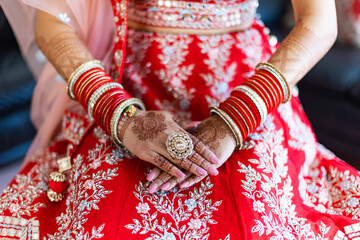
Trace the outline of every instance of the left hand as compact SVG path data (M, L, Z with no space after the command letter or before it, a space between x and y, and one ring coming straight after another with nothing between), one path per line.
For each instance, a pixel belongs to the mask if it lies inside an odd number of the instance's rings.
M193 134L195 136L209 148L218 158L220 162L215 166L218 168L230 157L234 150L236 146L236 142L233 134L230 129L224 121L217 115L214 115L206 119L201 122L196 129ZM186 188L190 187L205 178L207 176L197 176L189 172L185 172L186 177L182 178L176 178L158 168L154 168L147 176L147 181L154 181L149 187L149 193L154 193L160 189L165 190L169 190L179 184L181 188ZM185 130L188 127L183 126Z

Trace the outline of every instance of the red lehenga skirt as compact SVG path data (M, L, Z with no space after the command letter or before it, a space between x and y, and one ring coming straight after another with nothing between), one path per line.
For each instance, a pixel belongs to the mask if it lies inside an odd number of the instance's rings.
M0 239L141 239L156 240L213 239L357 239L360 235L360 183L359 172L336 157L317 142L311 127L302 109L294 90L291 101L282 105L268 116L266 122L247 138L244 149L235 152L219 170L220 174L215 177L208 177L198 184L188 189L176 188L170 191L159 191L153 195L147 192L146 172L153 167L135 157L125 149L115 147L109 137L97 126L89 122L86 117L67 112L64 117L63 129L48 149L35 155L21 170L0 196ZM142 98L148 109L161 109L171 111L183 119L201 120L209 116L208 107L226 98L233 87L240 84L245 78L253 73L256 63L267 60L273 50L269 43L269 38L260 22L256 22L247 30L235 33L203 36L149 33L133 30L128 31L126 60L123 84L133 96ZM68 172L69 186L64 200L58 203L51 203L46 196L50 173L58 168L56 160L66 154L70 145L72 149L72 169Z

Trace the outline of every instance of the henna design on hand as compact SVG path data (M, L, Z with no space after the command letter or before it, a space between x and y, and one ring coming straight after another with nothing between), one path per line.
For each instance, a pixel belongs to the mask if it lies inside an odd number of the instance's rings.
M125 115L121 117L120 122L118 126L118 136L121 142L122 141L123 141L125 133L128 127L131 123L133 121L131 121L132 119L128 117Z
M206 161L206 159L202 157L197 153L194 150L193 153L187 158L189 159L193 162L200 166L202 166Z
M164 171L167 172L171 172L173 170L174 166L170 163L169 163L167 159L159 155L156 155L153 160L154 160L154 164Z
M183 127L184 121L185 120L183 120L177 116L174 116L173 119L173 121L179 125L181 127Z
M153 139L157 137L160 133L165 131L167 128L166 124L164 122L166 117L162 114L157 113L153 112L149 112L144 116L137 116L133 117L134 119L134 124L131 130L137 136L140 141L145 141L149 139Z
M202 145L204 144L207 146L211 149L215 149L219 147L220 140L224 139L227 135L232 134L231 132L225 124L218 116L214 116L213 118L207 121L201 123L198 127L196 131L196 135L200 141L194 145L197 152L201 154L201 152L206 147Z
M191 170L194 164L193 162L187 159L181 159L178 164L180 167L187 170Z

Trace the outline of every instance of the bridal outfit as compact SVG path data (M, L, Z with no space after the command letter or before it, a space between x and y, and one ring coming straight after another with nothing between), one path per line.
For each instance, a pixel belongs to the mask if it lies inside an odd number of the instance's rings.
M213 106L227 98L233 89L254 73L256 64L267 61L276 48L262 22L256 16L257 0L206 0L202 1L122 0L38 0L8 1L0 0L12 25L24 55L38 80L32 103L32 117L38 133L22 168L0 196L0 239L136 239L159 240L214 239L218 240L243 239L360 239L360 173L318 143L299 101L296 89L292 91L291 100L270 113L263 124L246 139L241 150L235 150L231 157L218 169L220 175L207 177L200 183L187 189L175 188L169 191L159 191L153 194L148 193L146 175L153 166L137 158L124 148L116 147L106 133L87 116L80 106L66 96L66 84L36 46L33 35L33 22L35 8L48 12L73 27L95 58L101 60L115 80L120 82L131 95L141 99L148 109L170 111L183 120L203 120L209 116L209 106ZM57 160L70 153L72 168L67 173L69 183L65 198L57 203L50 202L46 195L50 173L57 169ZM62 130L57 131L59 123Z

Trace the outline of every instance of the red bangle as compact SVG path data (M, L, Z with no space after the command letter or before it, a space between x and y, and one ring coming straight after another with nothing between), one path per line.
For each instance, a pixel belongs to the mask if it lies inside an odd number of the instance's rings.
M112 116L116 108L119 104L125 100L126 99L122 99L118 98L110 103L109 106L106 107L106 111L105 109L102 116L101 114L102 123L106 131L110 131L111 119Z
M240 122L239 118L226 106L223 104L226 102L222 102L224 103L220 104L219 109L220 109L226 113L232 120L233 118L233 120L239 129L243 139L243 137L244 137L246 133L245 134L245 130L243 126Z
M273 92L256 79L256 77L250 77L248 81L256 86L265 94L266 94L268 100L269 106L268 112L270 112L270 110L274 108L275 104L275 99L273 95Z
M244 93L238 90L234 90L231 94L231 96L233 96L239 99L240 99L245 102L250 109L253 114L254 115L256 120L255 119L255 124L256 126L260 125L261 121L261 116L259 110L256 106L254 102L251 99L251 98Z
M73 92L76 93L81 94L86 86L87 85L92 82L91 80L96 77L100 77L104 74L96 69L92 69L82 75L81 76L77 82L75 83Z
M91 96L96 90L97 89L101 86L112 81L108 80L109 79L96 79L96 81L95 81L85 89L83 91L87 94L81 94L81 97L79 101L85 109Z
M232 97L231 97L227 99L238 111L245 119L246 117L246 122L247 122L251 133L252 132L255 130L255 121L254 117L252 120L250 117L251 114L246 111L244 106L242 106L241 102L238 100Z
M102 103L98 105L97 109L94 112L94 118L102 127L105 131L107 128L105 127L109 124L106 124L106 120L104 118L104 112L108 111L108 108L115 102L120 102L126 100L126 95L123 94L115 91L116 92L109 93L104 99L100 100Z
M250 134L250 130L249 125L245 120L243 116L242 116L238 110L233 104L229 103L229 101L225 101L224 104L224 106L228 108L233 114L233 116L237 118L237 119L240 124L238 127L243 129L244 133L244 135L242 135L243 139L244 139Z
M112 96L118 96L118 91L117 93L116 88L112 89L110 89L107 91L102 95L101 95L97 101L94 106L93 112L93 116L96 122L100 124L100 120L101 118L100 113L101 115L101 110L103 110L105 106L106 105L108 100L111 99Z
M282 88L279 82L276 78L276 77L271 74L268 72L264 70L260 69L261 70L256 71L256 74L261 76L267 80L275 89L278 95L277 95L280 102L277 104L275 105L278 106L282 101L283 103L284 97L284 92L281 90Z
M263 76L259 75L255 75L251 77L251 78L258 82L263 88L268 89L269 92L272 100L272 108L275 108L280 99L280 97L277 93L274 86L270 84L268 79L267 79Z
M255 83L248 81L246 81L242 84L245 86L249 87L251 89L262 99L266 106L268 113L270 109L270 105L268 97L265 96L265 93L261 92L263 91L260 91L259 87L254 84Z

